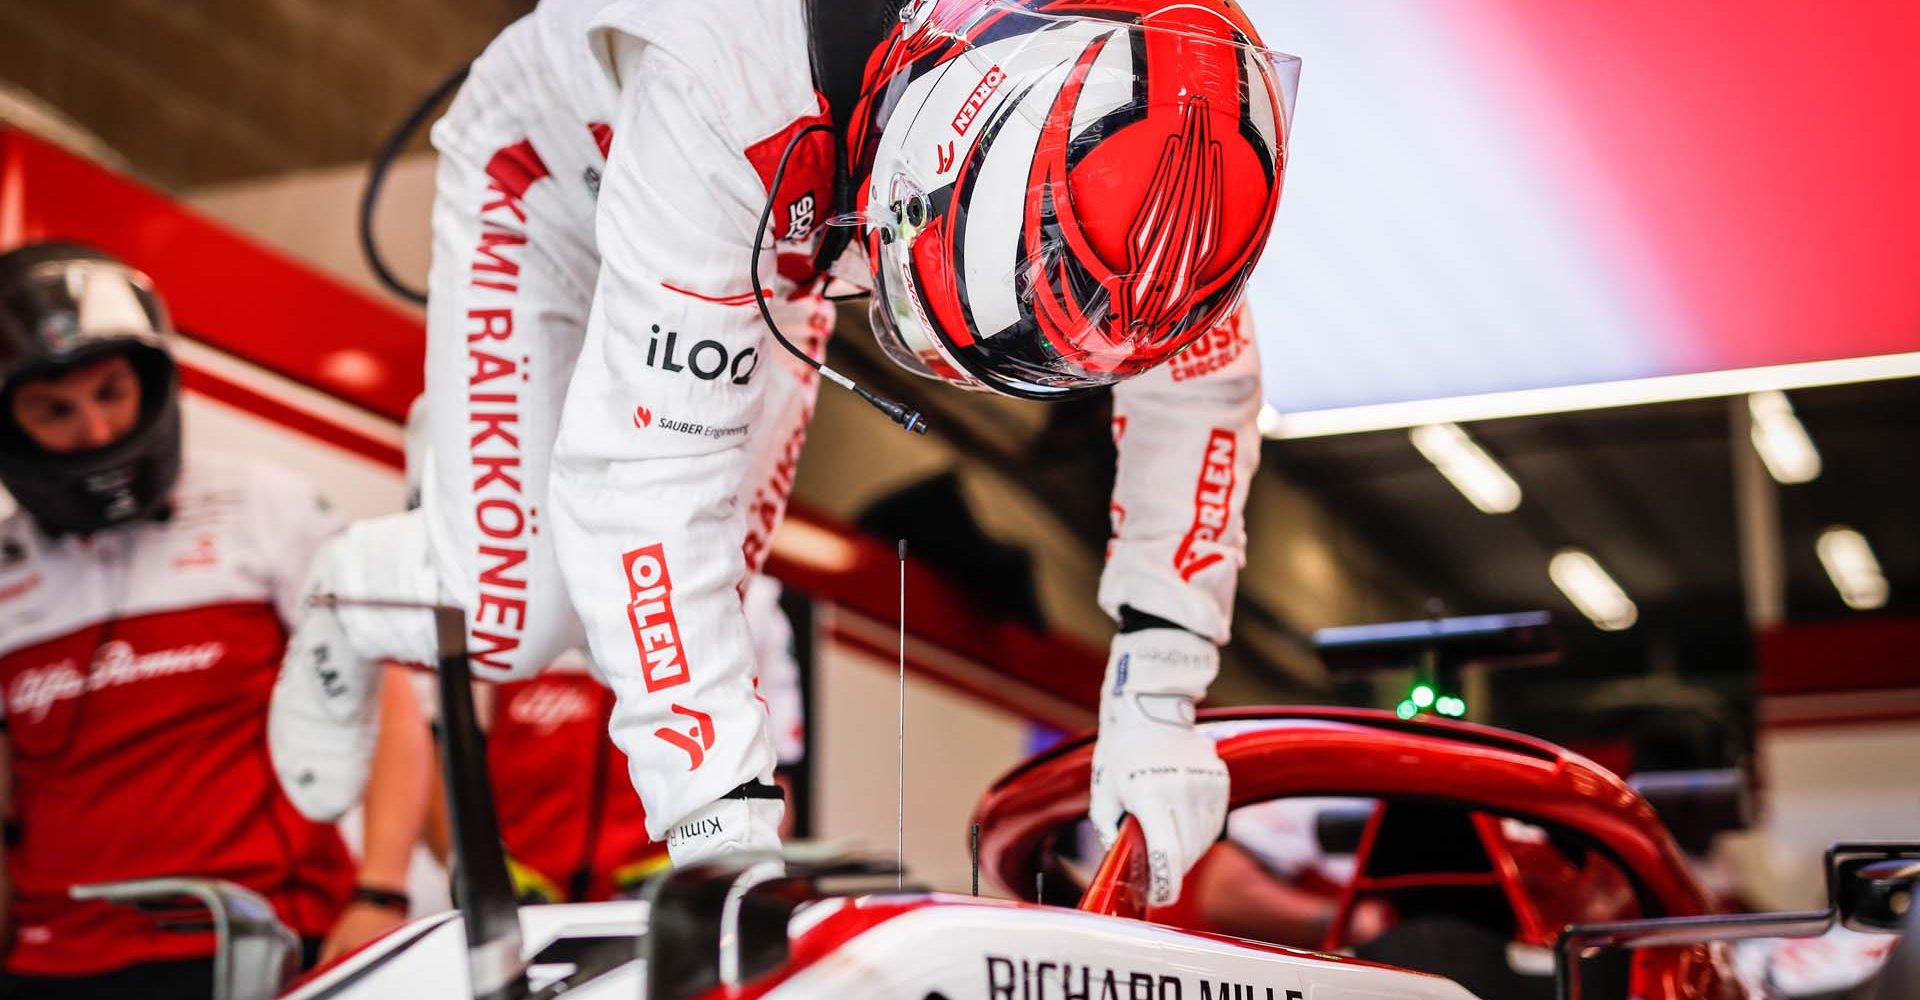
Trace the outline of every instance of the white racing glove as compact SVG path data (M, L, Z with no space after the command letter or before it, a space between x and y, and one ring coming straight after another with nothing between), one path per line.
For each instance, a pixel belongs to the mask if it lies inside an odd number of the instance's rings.
M359 655L348 640L335 608L306 606L289 639L282 667L269 704L268 741L271 758L285 794L304 816L318 822L333 822L358 800L366 782L377 737L379 672L373 662Z
M779 788L754 781L670 826L667 838L668 853L674 867L679 868L739 852L779 852L781 848L780 827L785 811L785 803Z
M381 660L432 664L437 652L432 614L420 610L320 607L303 600L269 704L268 743L273 767L288 798L306 818L331 822L358 801L366 783L377 736ZM439 592L429 560L424 525L418 512L356 522L316 552L304 594L431 602Z
M1177 901L1185 874L1222 834L1229 794L1229 777L1211 739L1196 730L1194 700L1202 695L1218 671L1218 650L1210 641L1178 628L1156 628L1117 635L1113 641L1101 697L1098 738L1095 745L1089 816L1104 844L1110 848L1126 815L1134 816L1142 828L1148 853L1149 905L1164 906Z

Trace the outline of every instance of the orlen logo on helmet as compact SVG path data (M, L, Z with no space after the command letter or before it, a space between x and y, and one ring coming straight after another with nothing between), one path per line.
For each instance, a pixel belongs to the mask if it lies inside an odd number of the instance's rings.
M956 134L964 137L990 97L994 94L1005 80L1007 76L1001 67L994 65L985 74L952 120L951 125Z
M640 661L645 688L650 693L685 684L689 677L671 598L672 585L662 545L653 544L627 552L623 557L630 595L628 614Z

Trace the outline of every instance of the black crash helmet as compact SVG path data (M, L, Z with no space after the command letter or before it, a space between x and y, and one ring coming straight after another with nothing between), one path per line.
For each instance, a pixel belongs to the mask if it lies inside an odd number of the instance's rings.
M181 467L179 380L168 342L172 331L164 306L146 276L101 251L74 244L41 242L0 254L0 481L23 509L48 533L89 533L129 521L163 515ZM13 422L11 394L23 382L112 354L123 354L132 361L142 384L141 411L135 430L109 445L81 452L56 455L39 447Z

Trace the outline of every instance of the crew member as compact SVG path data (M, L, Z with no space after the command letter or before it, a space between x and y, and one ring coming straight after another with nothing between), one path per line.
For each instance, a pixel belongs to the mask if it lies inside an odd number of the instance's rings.
M72 244L38 244L0 255L0 478L18 506L0 525L0 701L10 833L6 845L8 948L0 994L11 997L207 997L212 987L213 934L179 931L151 913L68 896L75 885L162 876L226 879L264 895L283 922L314 945L353 892L353 867L336 831L303 818L282 793L267 758L266 708L312 553L338 525L313 487L281 468L204 453L182 457L179 388L166 312L146 277L104 254Z
M1228 777L1191 710L1216 673L1244 548L1241 511L1258 456L1259 363L1237 302L1269 232L1281 189L1294 63L1267 51L1234 0L547 0L488 47L433 135L439 157L426 374L435 455L419 513L357 524L321 557L315 586L343 595L455 601L469 609L472 660L483 677L526 676L584 638L618 698L610 725L650 819L677 864L727 850L777 847L782 805L738 587L760 563L783 510L835 313L825 296L831 273L871 291L873 331L888 356L917 375L1018 398L1055 401L1112 386L1119 452L1112 543L1099 601L1118 623L1101 704L1092 815L1106 837L1131 813L1146 831L1154 900L1165 902L1223 824ZM282 781L309 816L332 816L354 801L367 772L376 660L434 661L434 633L425 615L322 607L300 624L274 703L273 746ZM876 400L897 423L924 430L917 413Z

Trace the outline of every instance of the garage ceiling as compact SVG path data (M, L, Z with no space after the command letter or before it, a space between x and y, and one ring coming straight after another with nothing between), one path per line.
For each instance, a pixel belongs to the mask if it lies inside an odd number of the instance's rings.
M1449 607L1464 612L1546 607L1579 621L1578 615L1546 578L1547 559L1560 545L1579 545L1591 549L1641 607L1643 624L1685 629L1689 620L1743 615L1727 400L1698 401L1487 422L1469 430L1511 473L1526 493L1520 508L1510 515L1483 515L1448 484L1399 431L1273 443L1266 454L1288 477L1331 500ZM1814 483L1779 488L1787 566L1789 618L1803 620L1848 614L1814 555L1814 538L1829 524L1852 525L1870 540L1892 586L1891 610L1920 608L1920 529L1912 514L1920 473L1911 457L1920 434L1920 382L1905 380L1803 390L1790 394L1797 412L1824 457L1824 472Z
M295 169L366 160L409 108L441 79L478 53L499 30L533 6L530 0L8 0L0 5L0 78L41 98L105 140L148 178L175 190Z

